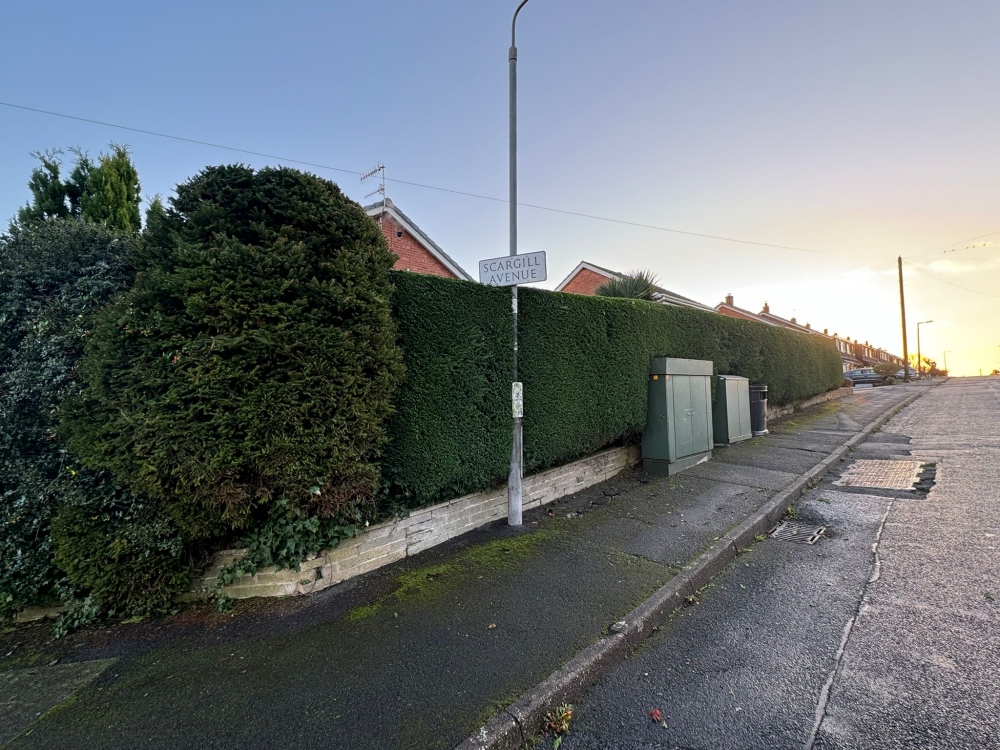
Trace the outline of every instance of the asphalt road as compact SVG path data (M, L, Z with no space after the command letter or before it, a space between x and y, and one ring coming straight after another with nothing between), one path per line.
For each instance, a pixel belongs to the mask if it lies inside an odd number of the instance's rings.
M1000 378L955 379L931 390L886 425L799 503L799 521L828 527L827 536L812 546L766 538L740 557L705 592L575 705L571 731L562 741L562 750L589 748L767 748L853 749L858 748L1000 748L1000 475ZM838 476L858 459L898 458L935 464L934 484L927 493L837 485Z

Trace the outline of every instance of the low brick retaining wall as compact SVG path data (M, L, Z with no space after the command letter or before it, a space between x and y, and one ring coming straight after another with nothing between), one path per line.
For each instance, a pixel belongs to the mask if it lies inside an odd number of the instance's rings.
M843 387L835 390L824 393L817 396L788 405L782 406L768 406L766 416L768 420L776 419L818 404L848 396L853 393L853 387Z
M427 549L483 525L507 517L506 486L493 491L476 493L413 512L407 517L374 526L301 564L298 570L262 569L252 576L246 576L221 590L224 595L234 598L295 595L315 592ZM639 446L627 446L607 450L586 458L524 478L522 486L523 508L527 510L540 506L608 479L640 460ZM196 587L194 595L215 592L217 572L241 555L242 550L226 550L216 554L212 564Z

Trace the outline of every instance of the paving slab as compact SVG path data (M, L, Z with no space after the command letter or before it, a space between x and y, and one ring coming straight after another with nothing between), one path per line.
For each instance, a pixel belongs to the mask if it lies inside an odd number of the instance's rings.
M795 473L717 461L701 464L686 471L689 476L754 488L766 488L774 490L779 490L793 481L797 477Z
M789 447L770 441L754 451L743 450L719 451L713 458L715 463L722 463L766 469L790 474L794 477L806 472L816 464L818 459L815 452ZM824 455L829 453L831 449L826 448Z
M0 672L0 716L4 717L0 723L0 746L25 730L30 730L32 724L70 705L76 692L93 680L113 663L114 658L73 663L21 668Z

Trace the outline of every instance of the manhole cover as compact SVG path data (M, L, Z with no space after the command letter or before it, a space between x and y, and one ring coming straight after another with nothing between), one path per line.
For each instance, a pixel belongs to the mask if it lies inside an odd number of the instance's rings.
M852 486L901 490L912 490L917 481L923 464L919 461L899 460L878 460L862 459L854 462L833 484L843 486Z
M796 543L809 544L813 544L819 540L825 534L827 526L813 526L791 521L782 521L769 532L772 538Z

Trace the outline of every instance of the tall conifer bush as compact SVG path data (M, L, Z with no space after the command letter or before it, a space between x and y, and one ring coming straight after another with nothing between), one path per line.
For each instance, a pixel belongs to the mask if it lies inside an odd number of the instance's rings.
M277 500L313 517L359 520L371 513L378 474L376 459L386 439L383 427L402 367L390 313L390 272L394 259L376 223L329 181L288 168L253 169L236 165L208 168L178 188L166 211L150 212L136 286L100 316L80 370L88 387L65 417L73 448L91 468L107 470L131 489L163 504L190 540L229 534L265 517Z

